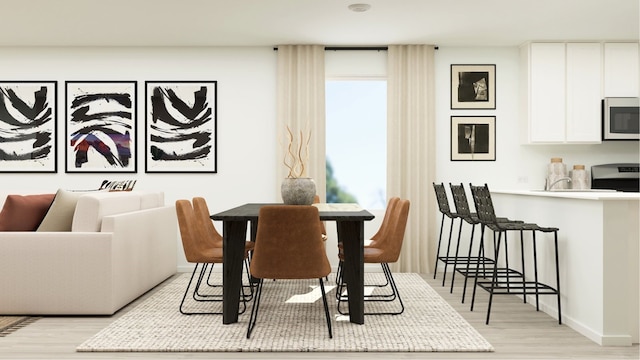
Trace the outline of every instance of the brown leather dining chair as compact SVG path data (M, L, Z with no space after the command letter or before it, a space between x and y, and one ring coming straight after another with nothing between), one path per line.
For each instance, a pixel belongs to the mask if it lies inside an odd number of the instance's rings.
M332 338L331 323L323 280L331 271L330 265L323 242L318 209L311 205L266 205L260 208L254 252L250 265L250 272L254 277L259 279L256 290L246 336L249 338L256 324L257 320L264 279L318 279L322 295L326 320L330 338Z
M205 226L198 218L195 213L192 203L188 200L184 199L179 199L175 204L179 228L184 252L187 262L196 264L193 271L179 307L180 312L185 315L202 314L222 314L222 311L187 311L185 308L185 301L197 272L198 277L192 291L192 298L197 302L221 302L223 298L219 295L209 294L204 295L199 292L208 266L218 263L223 265L223 251L222 247L213 246L215 239L206 230ZM246 296L242 296L243 302L243 308L240 312L244 312L246 308Z
M365 315L396 315L401 314L404 310L404 306L388 263L393 263L398 260L402 246L410 207L410 201L405 199L399 199L393 207L384 230L373 244L364 248L364 263L380 263L386 279L391 289L391 293L383 294L373 294L365 296L365 301L378 301L389 302L398 300L399 304L399 310L395 311L365 312ZM338 312L344 315L349 315L340 310L340 304L348 300L348 296L340 295L338 301ZM341 282L337 290L338 294L341 294L344 287ZM340 262L344 259L342 252L339 252Z
M206 238L209 242L210 246L222 248L223 246L223 239L221 234L217 230L210 217L210 212L205 198L201 197L194 197L192 200L194 211L197 218L201 223L206 233ZM246 270L248 285L244 285L244 289L248 289L248 294L244 294L247 301L250 301L253 294L253 290L252 283L250 278L249 269L250 255L254 248L255 244L253 241L246 241L245 245L244 266ZM220 284L211 284L211 276L213 269L213 265L209 267L209 273L207 276L207 284L212 287L221 286Z
M391 221L391 218L397 204L400 199L399 197L391 197L388 201L383 219L380 226L376 232L368 241L366 239L364 245L366 249L366 247L373 246L384 237L387 230ZM342 269L343 262L340 260L336 274L336 285L340 286L343 280L342 278L343 272L342 274L343 267ZM381 284L365 285L368 286L385 287L390 284L387 280L385 283ZM340 242L338 243L339 253L342 251L343 244ZM340 292L336 292L336 298L339 299L341 294Z

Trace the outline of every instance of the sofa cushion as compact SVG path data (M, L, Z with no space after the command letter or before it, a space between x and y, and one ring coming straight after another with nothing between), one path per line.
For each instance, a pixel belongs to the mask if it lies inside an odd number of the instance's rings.
M73 218L78 198L88 192L82 191L72 191L61 189L59 189L55 195L55 197L44 218L37 229L37 231L71 231Z
M32 231L36 230L43 219L54 197L54 194L37 194L35 195L8 195L5 200L2 210L0 212L0 231Z

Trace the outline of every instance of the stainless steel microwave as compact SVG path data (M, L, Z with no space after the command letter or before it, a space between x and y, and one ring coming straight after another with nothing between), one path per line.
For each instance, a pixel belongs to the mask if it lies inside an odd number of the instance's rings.
M602 140L640 140L640 135L639 98L625 97L611 97L603 99L603 113Z

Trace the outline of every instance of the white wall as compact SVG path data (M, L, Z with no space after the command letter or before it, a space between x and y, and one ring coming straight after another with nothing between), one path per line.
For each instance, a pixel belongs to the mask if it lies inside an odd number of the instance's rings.
M276 54L272 47L178 48L18 48L0 47L0 81L36 80L58 80L58 174L14 174L0 173L0 184L9 192L55 192L58 188L73 189L95 189L103 179L137 179L136 189L165 190L166 202L173 203L176 199L203 196L208 200L211 212L216 212L248 202L271 202L280 201L274 167L282 165L276 157L277 136L275 126ZM442 47L435 53L436 69L436 129L437 133L436 182L488 183L491 188L541 188L549 157L562 156L567 164L582 163L588 167L598 163L638 161L638 143L612 143L597 145L561 145L555 146L519 145L518 78L519 68L517 48L453 48ZM66 174L64 167L65 124L64 113L64 80L138 80L138 104L144 104L144 80L218 80L218 174L144 174L144 105L138 108L138 172L134 174ZM495 162L450 162L450 119L450 115L496 115L497 149ZM450 64L496 64L497 110L449 110ZM179 247L179 268L185 271L187 265ZM366 233L373 233L377 228L378 222L366 224ZM336 254L328 251L334 263ZM327 243L328 249L335 248L335 244Z

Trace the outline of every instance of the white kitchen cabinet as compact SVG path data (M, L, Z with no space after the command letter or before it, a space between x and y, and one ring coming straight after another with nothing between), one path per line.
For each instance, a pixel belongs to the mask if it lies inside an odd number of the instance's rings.
M639 90L639 47L637 42L633 43L604 43L604 97L638 97L640 93Z
M523 117L525 121L525 143L601 143L601 113L600 109L602 96L602 45L598 43L529 43L522 48L524 78Z

